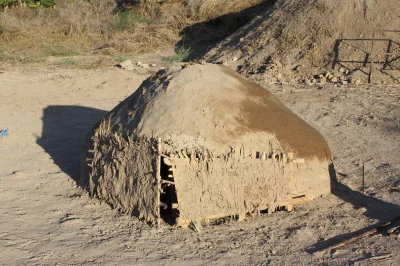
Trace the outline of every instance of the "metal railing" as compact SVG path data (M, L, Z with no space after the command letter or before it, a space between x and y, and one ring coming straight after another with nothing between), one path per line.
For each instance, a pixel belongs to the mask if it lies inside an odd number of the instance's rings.
M384 38L378 36L379 33L400 33L400 30L374 30L371 38L351 38L341 39L337 40L336 44L334 49L335 57L332 68L334 69L336 64L338 63L342 66L348 68L343 64L352 63L360 64L363 66L356 69L364 73L368 78L368 82L372 84L373 77L379 75L374 73L376 70L376 65L380 63L384 63L384 67L379 71L381 72L390 70L399 71L400 73L400 67L395 67L392 63L396 61L400 62L400 42L395 42L392 38L382 37ZM339 59L341 53L340 48L342 44L343 44L350 48L363 53L366 56L362 59L358 60L350 60L352 59L345 60ZM377 52L377 42L387 42L386 52ZM381 56L386 56L385 61L380 61L376 59ZM351 42L360 42L365 43L365 45L360 45L354 44ZM392 47L396 47L399 51L399 52L394 52ZM366 45L368 48L368 44L364 42L370 42L370 49L364 47ZM394 77L390 74L386 73L387 74L400 81L400 77ZM385 69L386 67L390 67L389 69Z
M369 73L369 77L368 82L370 83L372 82L372 78L374 74L374 68L375 60L374 62L375 56L375 51L376 33L381 32L381 33L385 32L392 33L400 33L400 30L374 30L373 32L370 57L371 57L370 68ZM390 40L389 41L389 47L388 52L382 54L380 55L391 56L399 56L399 57L395 59L400 59L400 53L394 53L390 52L391 43L394 41ZM397 68L397 70L400 70L400 69Z

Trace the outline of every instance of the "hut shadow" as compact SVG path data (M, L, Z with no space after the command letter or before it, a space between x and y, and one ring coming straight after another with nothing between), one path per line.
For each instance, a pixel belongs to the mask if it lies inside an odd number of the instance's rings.
M46 107L43 111L42 121L43 123L42 133L41 137L37 139L37 144L41 146L51 157L54 162L62 171L68 175L79 185L81 185L79 181L80 164L85 138L95 123L101 120L108 112L103 110L88 107L55 105Z
M364 233L374 228L399 216L400 214L400 206L395 204L383 201L353 190L347 186L338 181L335 169L332 163L329 169L331 180L331 185L332 193L344 201L350 203L351 203L355 209L363 208L367 209L364 215L372 219L379 221L375 224L371 225L351 233L342 234L331 238L321 242L319 242L308 248L305 251L312 254L328 247L336 244L344 240L359 234Z

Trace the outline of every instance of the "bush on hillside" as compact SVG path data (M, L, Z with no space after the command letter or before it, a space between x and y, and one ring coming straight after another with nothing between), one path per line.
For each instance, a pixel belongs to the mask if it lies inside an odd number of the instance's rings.
M55 5L55 1L57 0L0 0L0 7L5 8L12 7L27 6L31 8L38 7L43 7L47 8L52 7Z

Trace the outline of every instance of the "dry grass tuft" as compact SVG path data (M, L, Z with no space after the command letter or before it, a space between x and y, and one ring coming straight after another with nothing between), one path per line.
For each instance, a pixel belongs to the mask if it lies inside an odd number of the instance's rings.
M13 9L8 12L1 12L0 17L1 25L3 30L0 36L1 44L1 48L11 51L26 51L43 52L47 53L48 47L70 47L67 49L73 49L83 51L91 48L95 44L104 42L107 38L109 21L113 20L113 16L110 13L114 5L112 0L99 0L91 2L79 1L70 4L68 1L60 1L57 9L33 9L25 8Z
M0 60L7 60L11 58L25 58L33 54L37 57L48 56L62 57L95 52L104 54L143 53L160 49L178 42L180 38L179 33L188 26L213 19L222 15L238 12L251 6L261 3L264 0L167 0L161 3L155 0L130 1L136 4L122 11L115 0L77 0L73 1L65 0L58 0L56 9L43 9L15 8L5 12L0 12Z

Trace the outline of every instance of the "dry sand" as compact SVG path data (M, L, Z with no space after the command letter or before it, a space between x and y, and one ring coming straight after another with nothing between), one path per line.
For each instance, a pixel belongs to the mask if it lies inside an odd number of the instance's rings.
M9 128L10 135L0 139L0 265L51 265L58 264L83 265L202 265L206 264L223 265L278 265L301 264L324 265L396 265L400 259L400 241L392 237L379 235L362 239L344 248L322 255L310 255L314 245L320 248L348 236L352 232L400 215L400 165L399 161L400 139L400 88L387 86L366 86L333 88L327 85L321 89L298 86L270 88L289 108L322 133L333 153L340 183L334 194L297 207L292 213L280 212L270 215L264 214L259 217L238 223L232 221L216 226L207 227L200 233L173 228L166 224L154 229L132 217L120 214L108 206L88 197L87 193L76 187L74 179L78 178L81 151L85 136L91 127L120 101L130 95L145 77L126 72L113 70L90 71L82 70L12 69L7 72L0 72L0 129ZM361 192L361 154L365 154L366 184L365 195Z

